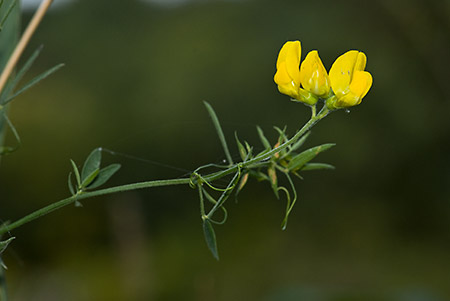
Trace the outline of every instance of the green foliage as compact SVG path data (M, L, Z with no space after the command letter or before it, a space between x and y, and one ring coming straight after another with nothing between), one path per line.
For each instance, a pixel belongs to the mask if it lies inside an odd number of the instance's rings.
M235 131L235 140L242 162L231 165L224 166L213 164L207 164L196 169L191 175L190 186L199 190L201 216L203 221L203 228L206 242L209 249L215 258L218 258L217 247L217 239L212 224L224 224L227 218L227 212L223 205L233 191L236 190L236 196L246 184L249 177L253 177L260 181L269 181L276 198L280 200L280 190L284 193L286 200L286 211L280 227L284 230L287 226L288 218L297 200L297 191L290 174L300 177L299 172L324 169L332 169L332 165L321 163L308 163L320 153L334 146L334 144L325 144L305 150L299 154L295 153L305 142L309 134L307 130L311 127L307 124L304 128L296 133L291 139L287 139L286 129L275 128L279 135L276 143L271 144L261 128L257 125L257 131L261 142L265 149L253 157L252 148L247 142L243 145ZM219 121L213 109L209 104L205 103L223 147L228 158L229 153ZM234 174L225 189L214 186L211 181L222 178L233 172ZM219 208L224 211L224 217L222 221L216 221L212 218ZM199 173L207 168L218 168L219 170L204 177ZM325 106L321 113L320 117L316 117L314 113L310 124L328 115ZM207 192L207 188L221 193L217 199ZM279 178L279 172L286 179L288 185L284 186ZM214 206L207 212L205 198Z
M1 26L0 37L0 69L2 71L13 50L17 42L20 31L20 9L18 4L16 6L17 0L8 0L4 1L2 0L0 7L0 22ZM8 128L12 129L15 127L11 127L11 122L6 118L7 108L0 101L0 156L3 154L7 154L12 152L18 147L5 146L4 141L6 134ZM18 135L14 134L17 140Z
M311 148L293 157L288 164L287 168L291 171L294 172L300 169L307 163L313 159L320 153L334 146L335 144L328 143L330 144L325 144Z
M229 164L233 164L233 161L231 157L230 152L228 148L226 140L217 116L211 105L209 103L205 101L204 104L211 118L218 135L223 148Z
M13 94L8 97L4 102L6 104L10 102L15 98L26 91L40 82L57 71L65 65L63 64L59 64L43 72L31 80Z
M10 238L4 241L0 241L0 256L2 256L1 255L12 241L16 238L14 237L10 237ZM1 258L1 257L0 258L0 264L2 267L2 268L6 269L6 267Z
M87 187L86 186L91 183L94 177L92 177L92 174L98 174L99 168L100 170L101 156L101 148L95 148L90 154L85 161L82 170L81 175L81 179L83 183L87 183L83 186ZM92 178L90 181L87 180L91 178Z
M203 222L203 229L206 242L207 245L213 256L218 260L219 260L216 237L215 232L211 223L208 219L204 219Z
M326 169L334 169L336 168L332 165L323 163L307 163L300 169L303 171L315 170Z
M17 3L17 0L12 0L9 5L5 14L1 17L0 26L0 32L2 31L5 23L9 16L12 12ZM3 4L4 3L3 0L0 4L0 9Z
M99 171L96 176L90 184L88 184L87 188L90 189L94 189L104 184L105 183L120 169L121 165L119 164L112 164L110 165L99 170Z
M0 104L4 106L7 102L7 100L15 87L17 86L19 82L27 72L32 66L40 54L43 48L42 44L41 46L36 49L26 61L23 66L19 69L13 79L9 81L4 90L1 92L0 97Z
M262 144L265 148L266 149L271 149L271 146L268 140L265 136L263 131L258 125L257 127L257 131Z
M0 94L0 125L3 124L1 127L0 136L4 135L7 128L3 125L7 125L12 132L17 142L17 145L13 147L0 145L0 155L5 155L13 152L19 148L21 144L21 139L13 124L9 119L6 113L7 105L18 96L49 76L65 65L61 64L55 66L35 77L23 86L13 93L21 80L36 60L42 50L42 46L36 49L24 64L13 78L9 80L6 86Z
M92 151L84 162L83 167L81 173L80 173L78 168L74 161L70 160L73 170L74 176L75 174L76 185L73 184L72 177L70 172L68 178L68 183L69 189L72 195L76 195L82 193L83 191L90 190L97 188L107 182L120 168L120 164L112 164L104 168L100 168L102 156L101 157L102 148L97 148Z
M4 251L12 241L13 239L14 241L15 237L12 237L4 241L0 241L0 254L4 252Z
M65 65L63 64L59 64L43 72L35 77L23 86L21 88L17 88L19 83L30 69L33 65L42 51L43 47L42 45L36 49L25 62L22 67L18 70L17 74L9 81L5 88L0 95L0 105L4 106L20 95L46 78L57 71ZM12 92L17 89L15 93Z
M0 110L0 118L4 118L3 119L9 127L13 134L16 140L17 144L17 145L12 147L10 146L1 146L0 144L0 156L5 155L11 153L15 151L19 148L21 144L21 140L19 135L17 131L5 112Z

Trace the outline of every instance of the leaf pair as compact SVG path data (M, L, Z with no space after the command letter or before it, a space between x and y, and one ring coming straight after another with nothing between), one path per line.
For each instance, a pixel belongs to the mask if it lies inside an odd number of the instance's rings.
M19 83L24 76L29 70L41 52L43 48L41 45L40 47L36 49L18 72L14 78L10 80L10 81L6 87L0 95L0 105L4 106L10 102L15 98L47 77L55 72L59 69L65 65L63 64L59 64L51 68L35 77L18 90L16 92L12 93L17 87Z
M5 88L0 94L0 109L1 117L5 121L11 130L17 142L17 145L13 147L9 146L4 146L0 147L0 155L4 155L13 152L20 147L21 141L19 136L14 126L7 116L5 111L6 105L18 96L61 68L64 65L62 64L53 67L37 76L27 83L22 87L13 93L13 92L17 87L19 83L26 73L31 67L39 55L42 50L42 46L33 52L33 53L14 77L15 78L10 79ZM15 4L16 1L13 1L6 15L0 23L0 29Z
M19 148L21 144L21 140L19 135L17 131L5 112L6 111L0 111L0 119L4 119L3 120L8 126L12 132L16 140L17 144L16 146L0 146L0 156L9 154L15 151Z
M8 246L15 238L16 237L12 237L4 241L0 241L0 256ZM0 257L0 264L5 270L6 268L6 267Z
M12 237L4 241L0 241L0 253L1 255L10 243L11 241L15 239L15 237Z
M335 168L331 165L322 163L308 163L313 159L320 153L334 146L336 144L330 143L324 144L306 150L299 154L292 157L289 162L287 167L290 172L295 172L299 170L305 170L326 169L331 169Z
M86 190L96 188L102 185L108 181L120 168L120 164L112 164L104 168L100 169L101 159L101 148L95 148L90 154L87 158L80 173L77 166L73 160L70 160L73 168L73 172L75 176L76 182L76 186L74 187L71 177L72 173L69 173L68 184L70 192L74 195Z

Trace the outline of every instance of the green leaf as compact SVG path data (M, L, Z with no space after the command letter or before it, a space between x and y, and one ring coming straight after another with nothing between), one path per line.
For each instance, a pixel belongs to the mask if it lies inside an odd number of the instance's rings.
M12 241L13 239L14 241L15 237L12 237L4 241L0 241L0 253L1 255L4 251Z
M101 169L97 168L89 175L83 180L82 185L81 183L82 188L86 188L88 185L92 183L95 178L96 178L100 171L100 170Z
M288 152L294 151L300 148L304 143L309 136L311 132L307 132L306 134L301 137L298 141L294 143L290 149L290 151Z
M237 147L238 145L238 150L241 158L243 161L245 160L247 156L247 152L245 148L239 140L236 132L235 131L235 136Z
M10 4L6 13L3 17L1 21L0 22L0 31L4 30L3 29L3 27L8 17L12 11L17 2L17 0L13 0Z
M69 190L72 195L75 195L76 191L75 193L75 188L73 187L72 178L71 179L72 172L70 172L68 178L68 186Z
M4 241L0 241L0 255L1 255L12 241L13 239L14 241L15 237L12 237ZM0 256L0 266L1 266L6 270L7 268L3 261L2 260Z
M204 104L213 122L215 128L218 135L223 148L227 159L229 164L232 165L233 163L232 158L229 151L226 140L219 121L217 116L211 105L208 102L204 101Z
M268 176L262 172L258 171L251 170L247 171L249 172L250 176L254 177L258 181L266 181L266 180L270 182L270 180Z
M63 64L59 64L42 73L34 78L29 82L26 84L16 92L14 94L7 98L4 104L8 103L16 97L35 85L58 70L65 65Z
M70 161L72 165L75 176L77 183L77 190L80 186L81 188L81 181L79 172L78 168L73 160L71 159Z
M265 136L263 130L258 126L257 125L257 130L259 137L261 141L261 142L266 149L271 149L271 146L268 140Z
M93 189L98 187L104 184L105 183L120 169L121 165L119 164L112 164L100 170L97 176L91 184L86 187L89 189Z
M203 222L203 229L206 242L207 245L213 256L218 260L219 260L219 258L217 246L216 237L212 224L208 219L204 219Z
M274 125L274 129L279 133L279 137L278 142L281 144L287 141L289 139L286 136L286 125L282 131L279 127L275 126Z
M0 104L5 104L5 101L12 91L17 85L26 73L31 67L41 52L43 48L42 44L41 46L36 49L21 68L17 73L16 75L2 92L0 98Z
M272 150L270 149L266 149L262 151L256 155L256 157L263 156L267 153L268 153Z
M239 184L237 187L236 192L236 197L246 184L248 180L249 176L249 173L247 172L245 173L241 176L241 178Z
M13 134L17 142L17 145L13 147L5 146L1 146L0 149L0 155L5 155L13 152L17 150L21 145L21 140L19 135L16 129L10 120L7 115L3 110L1 113L1 115L6 123L9 127Z
M101 148L95 148L89 155L84 163L81 174L81 179L83 183L92 173L100 168L101 158Z
M292 158L290 162L288 164L288 169L291 171L295 171L301 168L320 153L334 146L336 144L328 143L330 144L325 144L315 147L309 149L299 154Z
M250 146L247 141L244 141L247 152L247 156L251 157L253 149L254 148Z
M334 169L336 168L332 165L324 163L307 163L301 168L301 171L320 170L323 169Z

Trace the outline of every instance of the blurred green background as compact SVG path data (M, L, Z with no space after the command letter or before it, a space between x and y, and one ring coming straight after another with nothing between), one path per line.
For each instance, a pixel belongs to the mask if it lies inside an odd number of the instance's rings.
M80 164L94 147L101 146L145 161L105 153L104 162L118 162L124 166L108 185L182 176L183 172L151 164L150 160L188 170L225 158L202 101L209 100L218 114L235 155L233 133L259 147L255 125L260 125L274 142L277 133L271 127L287 125L290 135L308 119L310 110L279 94L273 81L277 54L285 40L301 40L304 54L317 48L327 70L337 56L352 48L364 51L368 58L367 70L374 76L374 85L359 107L334 113L314 128L306 147L332 141L338 145L317 159L335 165L337 170L305 173L303 181L296 180L300 198L293 211L287 231L280 231L285 202L276 200L268 184L251 181L236 202L228 201L229 221L216 229L221 260L215 261L204 243L196 191L186 186L151 189L86 200L81 208L69 206L12 232L17 238L4 254L11 300L409 300L450 300L450 99L448 92L450 57L450 0L299 1L251 0L183 1L81 0L53 9L44 20L25 55L44 43L44 52L28 75L29 79L59 62L67 66L16 100L9 113L24 143L16 153L3 158L0 166L1 220L15 220L34 210L68 196L67 181L71 158ZM27 24L32 12L26 11L22 23ZM15 143L10 133L7 142Z

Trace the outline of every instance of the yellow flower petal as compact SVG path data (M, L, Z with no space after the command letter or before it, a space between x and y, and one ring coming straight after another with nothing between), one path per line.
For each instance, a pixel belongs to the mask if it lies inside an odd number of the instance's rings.
M362 52L351 50L340 56L333 64L330 70L330 76L331 86L337 98L330 104L333 108L341 108L354 106L359 104L364 96L366 95L370 88L373 80L371 74L368 72L364 71L366 65L367 59L366 55Z
M349 92L349 86L351 81L352 75L358 56L359 52L355 50L351 50L342 55L336 59L331 68L329 73L329 77L331 81L331 87L338 98L342 97Z
M360 104L362 99L368 92L372 84L372 77L370 73L365 71L355 71L352 81L349 88L349 92L337 99L334 105L337 108L342 108L354 106Z
M276 73L274 76L274 80L276 84L280 85L284 85L289 84L292 82L292 78L289 75L287 71L286 64L285 62L280 62Z
M372 77L370 73L365 71L355 71L352 81L350 85L350 89L351 93L357 95L360 99L358 103L359 104L361 99L367 94L371 86L373 81Z
M285 62L281 63L280 62L280 67L274 77L274 81L277 83L279 92L286 95L287 95L294 98L297 98L299 94L299 86L294 83L288 73L285 66Z
M345 108L357 105L358 104L361 102L361 98L351 92L348 92L348 93L341 97L336 100L335 105L334 103L335 108Z
M367 60L366 55L362 52L358 52L357 59L356 57L356 62L354 67L354 71L363 71L365 68Z
M330 81L326 70L319 56L317 51L313 51L309 52L305 59L302 63L300 69L300 80L302 85L304 89L318 96L325 96L329 94L330 88Z
M301 45L299 41L289 41L284 44L279 53L277 61L277 72L287 72L287 74L296 86L300 87L300 73L299 69L301 54ZM278 84L276 80L274 81Z

